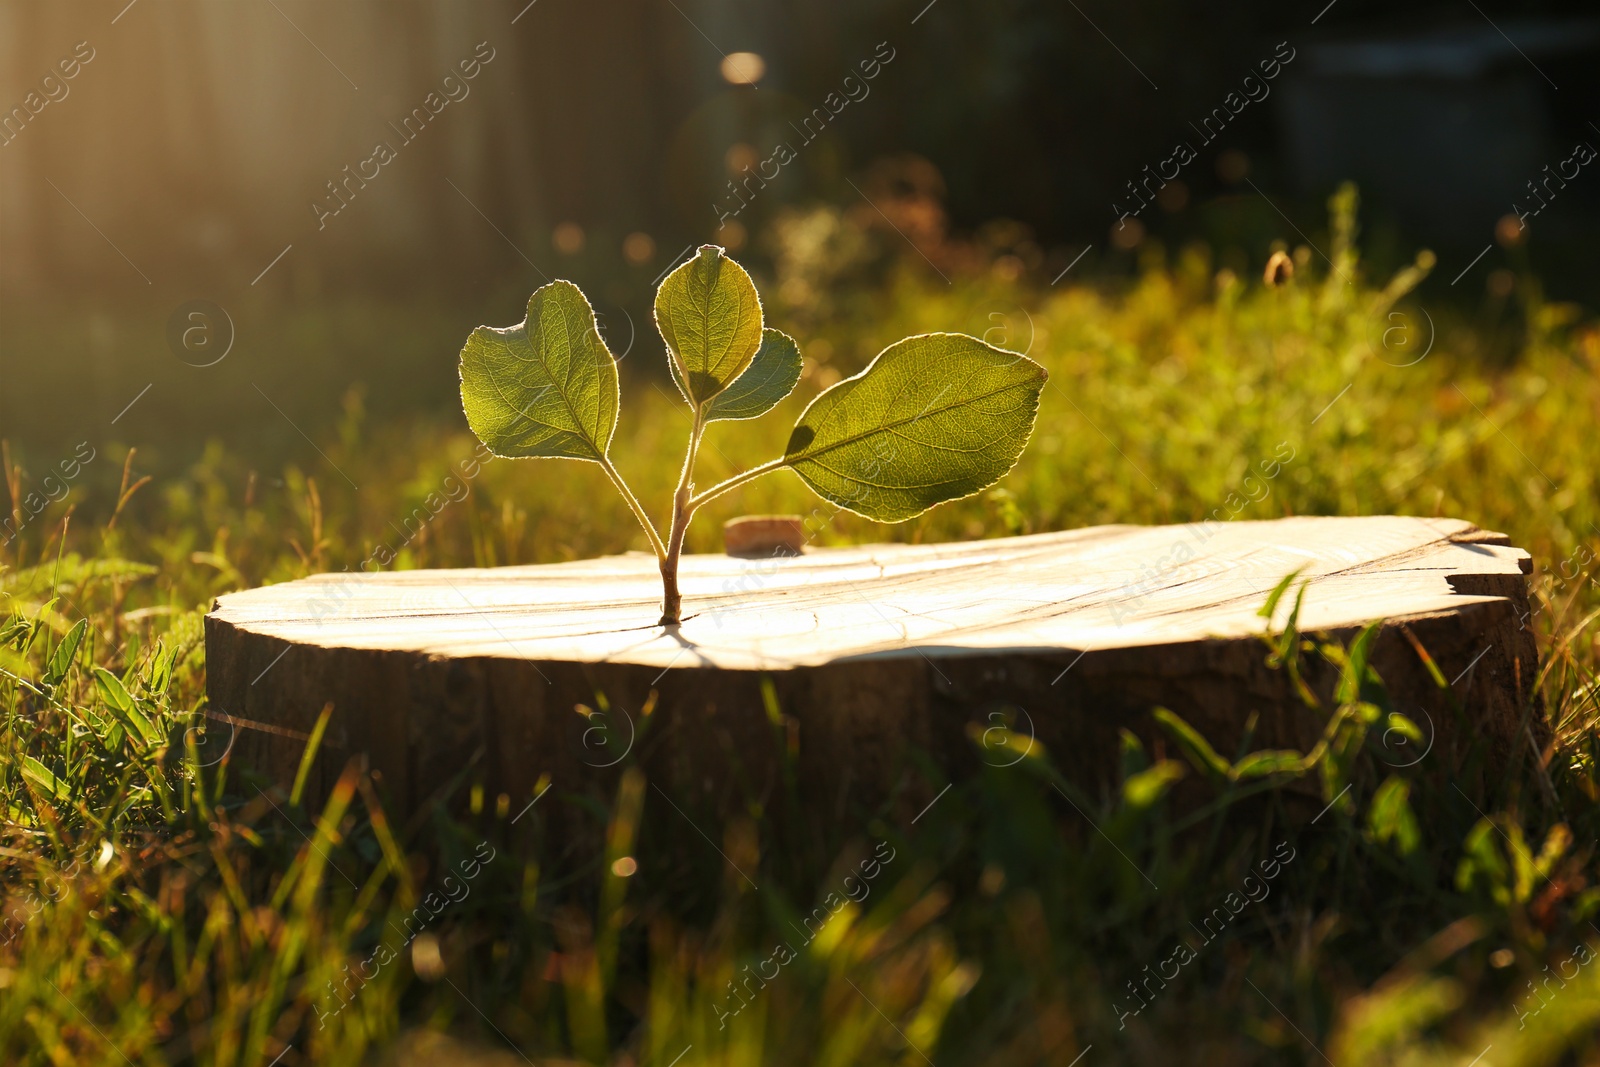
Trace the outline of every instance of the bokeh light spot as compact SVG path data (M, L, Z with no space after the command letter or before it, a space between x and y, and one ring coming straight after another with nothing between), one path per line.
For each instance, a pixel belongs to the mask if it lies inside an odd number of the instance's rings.
M759 54L752 52L734 52L724 57L720 67L722 77L732 85L755 85L765 74L765 61Z
M622 247L623 256L628 263L635 266L642 266L651 261L655 254L656 247L653 238L647 233L636 231L625 236Z
M581 251L585 243L585 235L583 230L576 222L566 221L556 225L553 233L552 241L556 249L563 254L572 255Z

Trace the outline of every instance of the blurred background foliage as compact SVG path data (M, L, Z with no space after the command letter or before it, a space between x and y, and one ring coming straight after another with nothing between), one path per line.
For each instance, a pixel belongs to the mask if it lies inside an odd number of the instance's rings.
M567 276L591 294L617 351L638 343L630 377L663 381L648 303L654 280L695 244L713 239L782 285L793 313L824 323L837 285L862 290L864 265L914 252L933 278L980 258L1041 292L1065 270L1133 283L1147 251L1202 242L1235 274L1260 269L1275 238L1312 239L1336 179L1364 180L1368 260L1392 271L1427 244L1444 264L1424 290L1430 302L1504 302L1514 254L1496 246L1458 286L1449 283L1495 236L1497 222L1576 138L1596 138L1583 102L1596 52L1578 2L1440 5L1343 0L1318 13L1263 0L1227 5L916 4L906 0L747 5L707 0L305 2L26 3L0 3L0 107L20 107L81 41L94 56L0 146L0 420L10 437L68 445L102 432L142 387L156 386L114 430L123 440L180 445L186 463L212 435L239 451L280 458L299 436L270 403L318 439L339 417L341 395L359 383L374 414L448 410L455 349L471 326L513 321L534 285ZM1521 244L1556 297L1589 300L1600 183L1585 176L1563 189ZM168 319L193 299L212 300L229 315L235 340L227 361L205 373L173 359ZM1420 84L1430 95L1414 108L1360 103L1338 47L1353 42L1392 65L1440 53L1462 71L1370 79L1393 103ZM1202 141L1195 126L1273 54L1296 56L1213 142ZM1348 172L1329 174L1294 163L1312 96L1358 126L1353 135L1329 121L1312 127ZM1198 155L1128 227L1113 227L1131 194L1182 138ZM1393 194L1389 158L1403 181L1452 211L1444 228ZM1478 201L1473 176L1528 157ZM839 113L808 143L803 123L831 97ZM361 170L381 140L397 152L383 167ZM1526 102L1526 111L1486 109L1479 95ZM778 142L796 154L767 182ZM399 130L417 107L430 119L418 134Z

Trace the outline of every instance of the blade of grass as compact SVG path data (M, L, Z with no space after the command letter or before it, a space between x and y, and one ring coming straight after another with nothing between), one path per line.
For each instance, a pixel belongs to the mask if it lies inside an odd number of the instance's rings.
M309 774L334 708L333 702L328 702L321 711L303 751L291 792L289 803L293 808L300 805Z

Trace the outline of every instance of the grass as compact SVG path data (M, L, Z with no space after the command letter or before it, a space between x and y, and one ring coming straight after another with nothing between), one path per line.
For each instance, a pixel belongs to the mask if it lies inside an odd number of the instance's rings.
M204 701L203 613L218 592L357 564L387 547L396 567L489 565L567 559L644 547L630 517L589 464L490 462L473 472L471 440L458 417L367 418L357 390L304 464L261 470L217 444L185 470L140 486L134 458L107 449L7 547L0 579L0 801L6 812L0 852L0 1061L22 1064L582 1063L671 1067L729 1064L1473 1063L1558 1065L1600 1058L1599 882L1595 555L1600 552L1592 422L1600 416L1600 334L1571 308L1544 303L1531 274L1516 279L1516 357L1480 317L1416 288L1433 263L1426 254L1393 279L1365 277L1355 246L1353 194L1341 194L1317 246L1295 249L1295 278L1276 288L1214 268L1205 249L1148 254L1134 279L1033 289L979 259L945 285L915 263L827 263L795 237L775 256L773 317L815 362L787 412L894 338L929 328L965 330L1029 352L1052 372L1033 443L999 488L891 529L840 514L819 543L984 537L1102 523L1391 512L1459 516L1508 533L1538 561L1533 581L1549 747L1509 753L1503 779L1461 795L1442 773L1395 774L1372 756L1384 700L1359 651L1286 643L1279 653L1342 663L1352 681L1326 713L1339 742L1318 765L1278 772L1247 806L1221 785L1215 813L1189 830L1165 791L1193 766L1126 747L1119 791L1087 796L1057 775L1046 752L958 784L909 828L868 813L820 828L791 790L710 831L716 850L663 807L636 766L606 795L550 796L513 824L530 797L486 797L467 776L450 803L403 826L387 817L373 782L353 763L320 809L234 760ZM647 375L634 373L614 457L636 486L668 487L688 422ZM715 550L719 520L741 512L811 510L806 489L782 474L717 503L690 529L689 550ZM785 419L716 426L703 453L707 484L781 448ZM1347 797L1315 829L1277 821L1275 790L1300 773ZM70 451L12 442L5 466L14 511ZM572 856L543 835L545 804L592 821L605 854ZM1241 892L1250 898L1221 935L1179 961L1188 926ZM1243 479L1285 445L1295 455L1262 496ZM824 211L796 232L848 226ZM1179 976L1130 993L1151 969ZM1105 832L1090 831L1061 790Z

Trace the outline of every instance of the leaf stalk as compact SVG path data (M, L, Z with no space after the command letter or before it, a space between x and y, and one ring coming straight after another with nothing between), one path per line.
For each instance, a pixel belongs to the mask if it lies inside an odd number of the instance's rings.
M640 504L610 460L606 458L599 464L618 489L646 533L652 548L659 561L665 561L666 550L656 530Z
M677 579L679 562L689 522L697 505L693 502L693 470L706 426L704 404L695 406L693 422L683 467L673 501L673 515L665 554L660 561L660 569L663 581L663 607L659 626L677 626L681 621L681 596Z
M779 457L734 476L690 498L688 502L691 512L713 499L745 483L763 475L783 468L787 463L787 457Z

